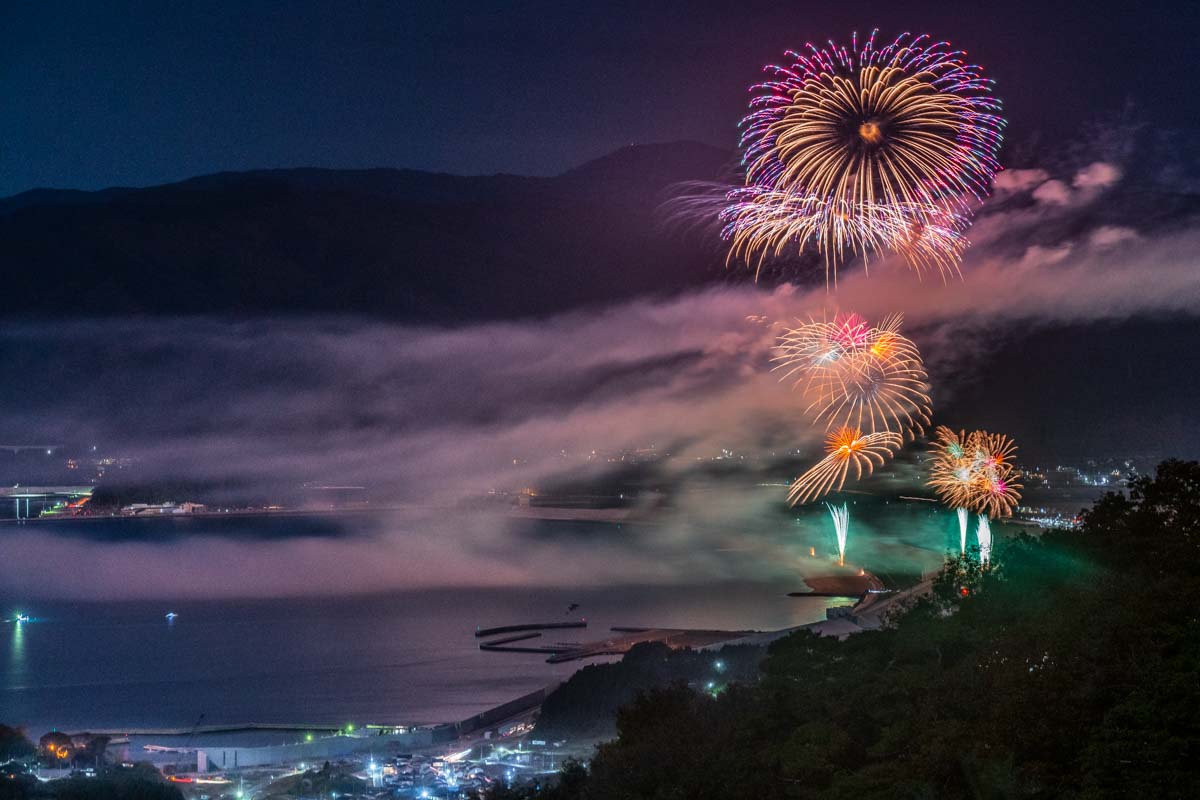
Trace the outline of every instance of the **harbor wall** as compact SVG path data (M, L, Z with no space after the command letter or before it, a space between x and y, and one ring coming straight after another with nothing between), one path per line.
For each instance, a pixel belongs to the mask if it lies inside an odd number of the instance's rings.
M312 742L256 747L206 747L197 751L197 768L201 773L211 770L222 771L245 767L264 766L303 761L319 761L362 753L377 753L383 755L398 749L402 750L429 746L434 743L434 729L422 728L402 734L362 737L340 735L316 739Z
M249 747L205 746L196 751L197 772L220 771L310 761L315 762L358 754L372 753L380 755L425 747L446 742L481 731L540 705L556 684L529 693L456 723L412 729L406 732L373 736L334 735L300 743Z

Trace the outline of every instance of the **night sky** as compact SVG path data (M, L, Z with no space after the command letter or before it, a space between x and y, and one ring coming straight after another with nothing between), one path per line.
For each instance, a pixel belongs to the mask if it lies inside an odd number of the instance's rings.
M1165 129L1191 125L1200 111L1189 75L1195 59L1195 5L1071 0L1056 3L800 2L373 2L203 3L55 2L5 4L0 25L0 196L38 187L77 188L154 184L217 171L279 166L409 167L465 174L555 174L625 144L694 139L729 148L751 84L762 64L780 60L784 49L879 26L885 36L913 29L951 40L987 69L1006 105L1011 141L1071 139L1096 118L1133 102L1146 120Z

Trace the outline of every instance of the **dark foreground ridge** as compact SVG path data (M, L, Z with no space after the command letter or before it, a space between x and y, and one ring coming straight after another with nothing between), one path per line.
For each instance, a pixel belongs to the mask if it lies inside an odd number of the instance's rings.
M557 785L541 790L519 790L518 796L574 800L610 798L838 798L1191 798L1200 779L1200 623L1192 601L1200 592L1200 462L1169 461L1131 486L1129 496L1109 494L1084 513L1082 528L998 541L990 568L982 568L974 554L949 558L928 596L918 600L889 627L839 639L800 632L770 644L760 668L749 674L724 650L730 684L717 671L712 655L648 645L630 653L622 663L584 668L547 699L537 728L547 734L587 734L614 707L616 739L600 745L587 765L568 765ZM493 800L515 795L501 788Z

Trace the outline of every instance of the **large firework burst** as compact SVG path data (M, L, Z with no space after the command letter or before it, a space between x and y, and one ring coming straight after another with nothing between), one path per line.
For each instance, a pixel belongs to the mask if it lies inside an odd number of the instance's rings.
M927 377L919 351L913 342L899 333L902 317L895 314L873 328L860 314L835 315L832 322L810 322L783 332L776 346L775 366L802 391L807 403L806 412L830 428L836 425L847 425L873 432L886 431L905 433L911 438L929 422L930 406Z
M726 214L726 234L733 242L733 253L750 258L781 252L791 243L799 249L811 240L825 257L828 274L849 253L863 255L885 248L900 252L916 267L933 266L943 272L956 269L974 200L985 197L999 165L996 159L1004 123L989 80L964 60L965 53L924 35L903 34L886 46L876 47L875 31L860 45L855 35L849 48L831 41L825 49L809 44L805 53L789 51L791 66L767 66L774 78L751 88L757 92L742 123L742 147L748 193L733 197Z
M969 434L957 432L940 425L930 449L931 466L928 484L946 504L954 508L964 508L989 517L1009 517L1020 499L1022 486L1018 481L1021 475L1011 460L1017 446L1009 437L980 430Z
M903 437L893 432L887 431L865 434L857 428L846 426L830 433L826 440L826 456L802 475L791 485L788 497L790 505L803 504L819 498L832 491L840 491L851 469L855 469L855 480L861 479L864 473L870 475L875 465L881 465L903 445Z

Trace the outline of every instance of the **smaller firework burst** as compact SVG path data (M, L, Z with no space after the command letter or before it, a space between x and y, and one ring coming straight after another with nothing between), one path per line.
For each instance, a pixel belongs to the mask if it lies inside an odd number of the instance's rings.
M939 426L935 431L935 436L929 451L931 465L928 485L933 488L943 502L952 508L963 509L967 507L971 479L973 475L971 459L967 457L968 437L965 431L957 433L945 426Z
M931 464L930 477L927 483L947 505L957 509L963 508L992 517L1009 517L1020 499L1022 486L1018 481L1021 475L1011 460L1017 448L1009 437L980 430L967 435L963 432L957 433L941 425L930 448Z
M864 474L870 475L876 465L881 465L903 445L903 439L899 434L888 431L872 433L864 435L860 429L846 426L830 433L826 440L826 456L802 475L791 485L788 497L790 505L803 504L820 498L832 491L840 491L852 468L855 473L855 481L861 479Z
M893 431L912 438L928 424L931 411L927 377L919 351L913 342L899 333L902 317L893 315L874 328L858 314L839 313L832 321L813 321L783 332L776 346L775 369L783 372L781 380L791 380L807 401L806 413L829 428L838 425L859 428L870 432Z

